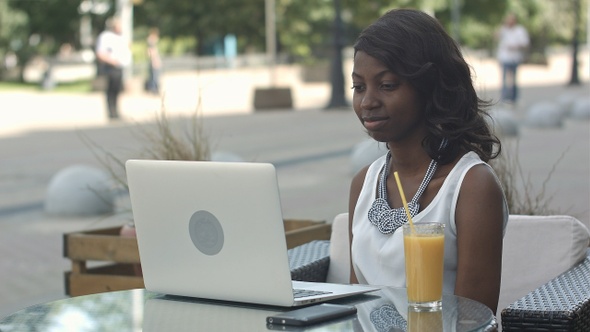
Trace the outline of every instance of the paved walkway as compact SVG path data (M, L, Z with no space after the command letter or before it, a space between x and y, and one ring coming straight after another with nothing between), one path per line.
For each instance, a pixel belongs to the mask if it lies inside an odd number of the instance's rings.
M37 92L0 92L3 108L3 117L0 126L0 251L0 317L29 305L64 297L63 272L69 268L69 262L62 258L62 233L122 224L126 218L124 214L113 217L65 218L47 216L42 209L47 186L53 175L66 167L76 164L99 165L88 147L83 143L80 134L123 158L142 146L133 128L136 121L149 121L160 107L160 99L131 90L122 99L123 115L128 121L112 124L104 120L104 102L101 94L93 93L83 95ZM213 151L230 151L249 161L269 161L277 165L285 218L331 220L336 214L347 209L348 184L351 178L350 152L353 146L366 138L351 110L322 111L329 98L330 88L324 83L305 84L300 81L297 70L281 66L278 85L292 84L296 110L261 112L251 112L253 86L268 86L269 74L264 69L213 72L170 74L165 77L166 96L165 105L169 116L188 114L196 109L200 95L204 125ZM555 169L545 187L549 206L559 212L572 214L590 226L590 121L574 121L567 118L562 128L537 129L521 126L520 137L505 140L507 148L518 144L520 163L538 190L555 164ZM589 95L589 86L566 87L570 69L567 56L556 54L548 67L533 66L521 68L520 75L522 86L522 101L515 112L518 118L523 118L528 107L536 102L556 100L565 95L580 97ZM482 96L496 98L499 81L497 66L493 60L472 57L470 61L477 74L477 86ZM582 81L588 82L588 62L581 64ZM123 196L118 205L120 210L128 209L128 203Z

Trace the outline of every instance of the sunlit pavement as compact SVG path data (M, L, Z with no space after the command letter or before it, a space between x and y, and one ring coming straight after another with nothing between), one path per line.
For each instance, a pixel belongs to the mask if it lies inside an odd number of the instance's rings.
M82 142L81 135L118 155L125 156L141 147L136 131L129 129L137 122L151 121L163 102L160 98L144 94L132 86L121 99L123 122L109 123L106 119L102 93L92 93L81 95L46 92L0 92L2 104L2 120L0 124L0 257L0 318L31 304L64 298L63 272L70 268L68 261L62 257L62 233L122 224L129 215L122 214L112 217L64 218L47 216L43 210L45 191L52 176L66 167L77 164L99 166L89 147ZM210 72L168 73L164 78L165 95L163 103L169 116L187 115L199 108L212 150L235 153L247 161L269 161L277 165L284 214L286 218L328 220L347 209L348 188L351 177L350 154L352 147L366 138L351 109L323 111L329 99L330 87L325 83L304 84L300 79L298 70L280 66L275 84L292 87L295 110L252 112L254 87L269 87L270 74L265 68ZM555 211L576 216L590 226L590 121L566 119L562 128L536 129L521 125L519 138L506 138L506 147L518 146L520 163L536 188L540 188L554 165L555 169L545 187L548 203ZM522 89L521 100L513 112L518 119L523 119L530 105L542 101L554 101L567 94L577 98L590 95L588 83L588 52L580 57L580 78L584 84L574 87L567 87L571 68L568 54L560 53L551 57L549 66L523 66L518 74ZM469 57L476 74L475 81L481 97L497 99L499 82L498 66L494 59ZM128 201L121 196L119 210L128 208ZM349 98L352 91L345 89Z

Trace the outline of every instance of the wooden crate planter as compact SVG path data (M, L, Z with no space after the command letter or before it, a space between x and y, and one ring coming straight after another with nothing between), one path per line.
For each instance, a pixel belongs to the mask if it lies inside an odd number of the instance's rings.
M123 237L119 235L121 227L114 227L83 232L68 233L64 234L63 243L63 255L72 261L72 270L65 272L65 291L67 295L76 296L111 291L139 288L144 288L143 278L135 273L134 264L140 264L136 238ZM103 265L92 267L87 265L91 262L101 262Z
M66 271L64 276L65 286L65 293L70 296L76 296L111 291L139 288L144 288L143 278L137 270L140 262L136 238L124 237L119 235L121 227L114 227L83 232L65 233L63 239L63 255L72 261L72 271ZM287 244L289 249L314 240L329 240L331 233L331 225L324 222L305 220L284 220ZM91 267L89 263L96 265Z
M331 235L331 225L324 222L307 220L284 220L286 236L287 248L290 249L314 240L329 240Z

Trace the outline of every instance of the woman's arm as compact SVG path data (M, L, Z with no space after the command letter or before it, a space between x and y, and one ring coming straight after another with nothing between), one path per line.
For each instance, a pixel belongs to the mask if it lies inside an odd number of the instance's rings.
M502 259L503 229L503 195L501 186L491 168L485 165L477 165L468 171L461 187L456 209L457 249L457 276L454 294L476 300L486 305L496 314L500 290Z
M358 280L355 274L354 269L352 265L352 233L352 226L355 208L361 191L368 168L368 166L360 170L354 177L351 183L349 198L349 237L350 263L350 283L358 283Z

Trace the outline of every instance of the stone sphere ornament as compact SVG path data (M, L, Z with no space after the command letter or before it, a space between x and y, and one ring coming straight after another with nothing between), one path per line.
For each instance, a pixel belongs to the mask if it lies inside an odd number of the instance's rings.
M114 209L115 196L115 192L111 187L112 180L108 173L99 169L85 165L72 165L61 170L52 177L48 186L46 193L44 208L47 214L57 216L89 216L113 213Z

